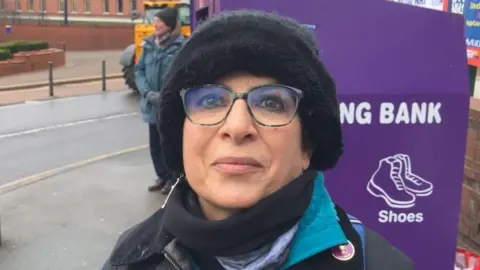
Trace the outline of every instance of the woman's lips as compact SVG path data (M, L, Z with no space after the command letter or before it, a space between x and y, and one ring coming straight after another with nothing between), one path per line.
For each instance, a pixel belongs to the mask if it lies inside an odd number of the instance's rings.
M218 159L213 163L213 167L222 172L228 174L242 174L249 173L257 171L263 167L261 163L254 158L246 157L223 157Z

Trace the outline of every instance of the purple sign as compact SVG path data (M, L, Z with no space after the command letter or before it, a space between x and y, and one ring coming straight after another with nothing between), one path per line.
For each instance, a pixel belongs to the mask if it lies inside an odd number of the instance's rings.
M314 31L321 50L321 57L337 83L345 140L345 152L337 167L326 175L326 180L331 196L351 214L359 218L369 227L379 233L414 260L416 269L452 270L455 255L469 108L469 86L464 37L464 18L442 12L382 1L334 0L306 0L296 3L290 0L221 0L221 10L251 8L274 12L294 18Z

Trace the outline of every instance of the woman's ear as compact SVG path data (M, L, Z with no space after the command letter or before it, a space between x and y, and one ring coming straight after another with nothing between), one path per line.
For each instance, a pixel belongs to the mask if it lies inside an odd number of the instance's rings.
M310 165L310 162L312 154L309 152L305 151L304 153L303 151L302 160L302 171L304 171L308 169Z

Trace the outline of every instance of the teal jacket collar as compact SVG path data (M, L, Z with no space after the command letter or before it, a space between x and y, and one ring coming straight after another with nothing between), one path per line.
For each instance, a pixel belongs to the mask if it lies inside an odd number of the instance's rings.
M286 262L283 266L282 270L286 269L319 253L336 246L346 243L347 239L339 223L334 204L324 185L324 176L322 172L318 172L314 185L314 190L312 196L311 202L304 215L300 221L298 230L294 238L290 248L290 252Z

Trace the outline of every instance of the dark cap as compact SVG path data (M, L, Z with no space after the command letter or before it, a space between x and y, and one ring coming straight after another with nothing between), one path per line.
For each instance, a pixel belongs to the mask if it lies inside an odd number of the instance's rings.
M154 15L157 17L162 21L170 28L172 29L176 28L177 23L178 19L178 11L176 8L172 7L167 7L162 9L157 13Z

